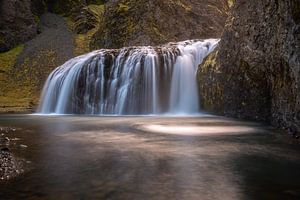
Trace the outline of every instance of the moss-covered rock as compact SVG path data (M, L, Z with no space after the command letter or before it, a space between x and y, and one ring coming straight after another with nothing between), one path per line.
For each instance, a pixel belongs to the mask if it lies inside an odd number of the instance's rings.
M88 32L88 31L92 29L97 28L101 25L103 17L104 10L104 6L103 4L99 5L95 4L91 4L89 5L83 6L79 8L78 9L76 12L73 12L72 19L73 23L74 22L73 26L73 30L78 34L84 34Z
M53 14L43 14L40 19L40 28L41 32L37 37L23 45L21 45L7 52L0 54L0 112L32 112L37 105L42 87L50 72L55 68L74 56L73 53L73 40L72 35L64 22L63 18Z
M212 82L214 83L205 87L201 86L202 105L206 109L216 111L226 115L243 118L261 120L269 122L276 126L293 130L300 131L300 33L300 27L297 13L297 6L300 2L296 0L279 1L273 0L262 1L258 0L249 1L245 0L238 0L234 5L231 14L227 21L226 26L219 48L218 55L212 59L207 59L205 63L199 67L199 80L201 84L206 84ZM222 87L220 94L213 91L210 87L216 88L218 85Z
M185 39L202 38L220 37L222 33L229 8L228 0L217 1L213 0L167 0L163 1L159 0L118 0L116 1L110 1L105 4L103 23L93 38L92 46L94 49L99 48L117 48L125 46L148 45L155 45L162 44L167 42L185 40Z
M0 94L0 112L18 111L22 111L26 110L30 103L30 101L27 96L28 90L23 84L14 79L17 76L22 76L22 72L15 74L14 72L14 68L17 62L17 58L22 52L24 48L24 45L20 45L15 48L9 51L4 53L0 53L0 89L1 87Z
M197 72L198 79L199 85L200 102L201 108L207 110L205 111L221 114L223 114L224 110L223 93L223 85L220 81L222 78L222 74L220 70L220 66L216 59L217 59L219 49L217 47L203 62L203 64L199 68Z

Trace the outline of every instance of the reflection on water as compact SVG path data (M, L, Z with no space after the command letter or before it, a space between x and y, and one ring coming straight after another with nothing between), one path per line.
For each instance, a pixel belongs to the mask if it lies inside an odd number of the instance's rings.
M0 116L0 126L14 126L18 128L14 136L19 138L29 147L24 150L15 149L16 153L32 162L31 170L22 176L5 183L0 183L0 199L131 199L204 199L298 199L300 195L300 168L299 145L292 145L280 140L273 134L273 130L254 123L235 121L223 118L211 117L174 118L170 117L118 117L32 116L7 116Z
M228 134L233 134L250 133L255 131L255 130L259 131L258 130L251 127L241 126L196 126L176 125L169 125L151 124L147 124L143 126L141 126L141 130L149 131L152 132L168 134L187 135L191 136L204 135L208 136L212 135L221 134L221 135Z

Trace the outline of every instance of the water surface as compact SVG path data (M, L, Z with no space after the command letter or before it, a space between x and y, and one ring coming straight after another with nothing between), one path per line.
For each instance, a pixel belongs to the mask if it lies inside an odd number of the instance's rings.
M251 122L238 121L225 118L212 116L198 117L138 117L132 116L128 117L48 116L16 115L0 115L0 126L12 126L18 128L14 133L10 133L9 138L19 138L15 145L11 147L17 156L22 157L31 162L28 166L29 170L21 176L6 182L0 182L0 199L144 199L179 199L197 200L216 199L300 199L300 151L299 144L290 141L288 137L269 127ZM28 145L23 149L20 144Z

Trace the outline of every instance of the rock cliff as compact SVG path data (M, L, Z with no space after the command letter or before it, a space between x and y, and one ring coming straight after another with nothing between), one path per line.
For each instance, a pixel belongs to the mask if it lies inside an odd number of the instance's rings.
M31 0L14 1L16 0L0 0L0 52L6 51L12 48L21 43L23 43L31 39L36 36L37 23L35 20L34 15L31 10Z
M204 109L221 114L235 117L259 120L269 122L278 127L287 128L294 134L300 129L300 0L288 0L284 1L270 0L260 1L262 0L237 0L234 5L227 21L226 25L219 48L211 55L206 60L204 64L199 67L198 75L201 97L201 103Z
M154 45L163 44L172 41L180 41L188 39L211 38L220 37L222 33L229 8L228 0L165 0L118 0L114 1L108 1L105 5L105 10L103 18L103 23L101 27L94 36L92 46L95 48L119 48L123 46Z

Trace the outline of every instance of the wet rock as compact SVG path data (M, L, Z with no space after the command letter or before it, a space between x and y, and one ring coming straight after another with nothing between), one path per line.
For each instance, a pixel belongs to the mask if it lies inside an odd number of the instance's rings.
M5 137L4 140L6 142L10 142L10 139L7 137Z
M2 148L0 152L0 180L7 180L17 176L22 173L24 172L24 167L25 162L22 160L17 158L10 152L8 148Z
M5 147L3 148L1 148L1 152L10 152L9 148Z
M4 133L15 132L17 129L18 128L12 127L0 127L0 133Z
M22 144L21 143L20 147L25 148L27 148L29 146Z
M288 129L289 133L294 137L296 136L297 132L297 127L295 125L291 125Z

